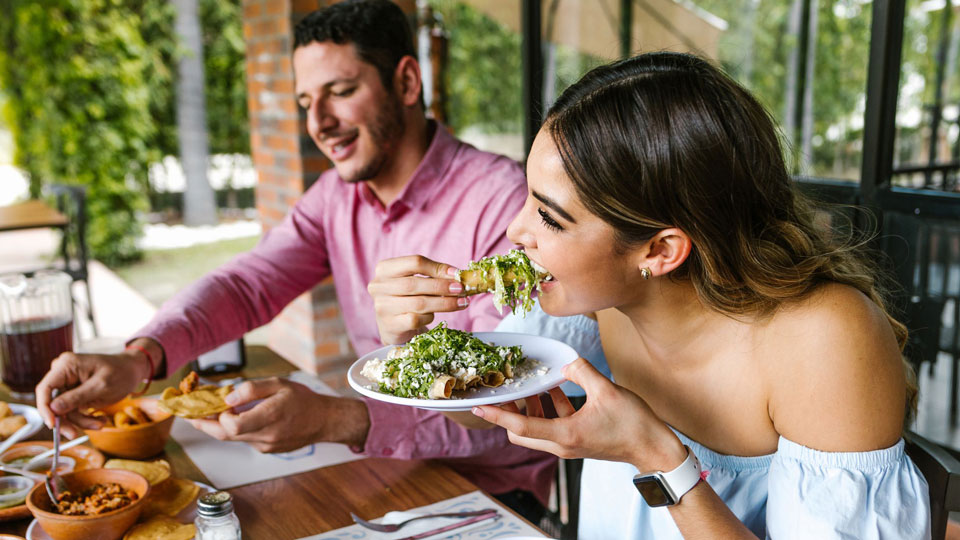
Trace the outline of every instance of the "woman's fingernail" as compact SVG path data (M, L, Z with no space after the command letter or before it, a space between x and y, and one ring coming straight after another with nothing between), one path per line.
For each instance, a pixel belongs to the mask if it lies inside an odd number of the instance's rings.
M474 415L479 417L482 418L484 417L484 411L478 407L474 407L470 410Z
M463 289L463 287L461 283L457 282L454 282L449 285L449 291L452 293L460 293Z
M447 270L448 275L455 276L457 275L459 271L457 268L453 267L448 267Z
M59 401L53 401L50 405L51 410L55 413L59 415L64 413L63 406L61 402Z
M457 299L457 305L461 307L465 307L469 305L469 299L465 297L461 297Z

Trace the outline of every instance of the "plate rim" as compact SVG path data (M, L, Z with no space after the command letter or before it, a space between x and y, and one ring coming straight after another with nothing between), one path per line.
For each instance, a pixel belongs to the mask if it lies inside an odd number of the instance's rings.
M379 354L384 354L391 349L401 345L386 345L369 352L361 356L353 362L347 372L348 383L353 389L365 397L386 403L444 412L470 411L476 405L493 405L519 399L544 392L553 387L561 384L567 380L562 377L562 367L576 360L580 355L572 346L560 340L551 337L515 332L491 332L472 332L474 336L489 342L489 337L516 336L528 339L544 340L560 346L572 352L572 358L567 362L549 366L551 370L558 369L559 377L554 384L542 389L530 392L521 389L498 396L489 396L452 400L431 400L412 398L405 398L382 393L367 388L354 377L354 372L359 373L363 363ZM462 404L469 401L468 405Z

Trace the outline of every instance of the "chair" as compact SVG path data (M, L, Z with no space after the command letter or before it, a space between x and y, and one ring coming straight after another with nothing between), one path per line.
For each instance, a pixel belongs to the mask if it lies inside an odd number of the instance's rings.
M936 540L945 538L948 517L951 511L960 511L960 461L947 449L909 430L904 436L906 452L920 470L926 479L929 487L932 538Z
M548 508L546 514L539 524L540 528L555 538L563 540L573 540L577 539L581 476L583 465L583 459L559 459L558 467L554 482L554 495L557 508ZM545 416L549 418L557 416L550 398L540 397ZM571 403L577 411L584 405L586 400L585 396L569 396Z
M89 284L88 263L88 255L86 239L87 212L86 207L86 190L84 186L56 184L47 186L50 193L55 197L57 209L69 219L69 223L62 236L60 249L63 260L63 271L71 276L74 282L83 282L86 294L86 306L78 306L74 297L74 306L85 315L91 327L94 337L98 335L93 313L92 301Z

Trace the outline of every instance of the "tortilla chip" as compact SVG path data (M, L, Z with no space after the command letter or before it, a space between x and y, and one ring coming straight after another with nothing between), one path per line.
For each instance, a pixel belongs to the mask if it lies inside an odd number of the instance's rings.
M168 462L162 459L154 461L142 461L123 459L110 459L104 464L104 468L109 469L121 469L131 471L139 474L145 477L152 487L168 479L171 473L171 468Z
M8 403L0 401L0 418L5 418L13 414L12 410Z
M145 518L157 515L175 516L194 501L199 493L200 487L189 480L171 477L153 488L144 503L141 516Z
M178 388L166 388L157 404L161 409L171 414L185 418L192 419L203 418L223 412L231 408L224 401L225 396L232 391L232 385L220 387L211 385L203 385L186 394L182 394Z
M155 516L150 519L132 528L124 535L123 540L191 540L196 534L196 530L194 524L183 524L172 518L167 516Z
M0 440L6 439L12 435L23 426L27 424L27 421L24 416L19 415L15 415L0 419Z

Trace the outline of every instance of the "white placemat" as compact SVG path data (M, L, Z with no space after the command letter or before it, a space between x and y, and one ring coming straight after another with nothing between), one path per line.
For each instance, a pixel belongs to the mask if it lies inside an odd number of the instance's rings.
M291 475L315 469L364 458L364 456L353 453L345 445L333 443L316 443L291 452L276 454L264 454L245 443L233 441L220 441L198 430L181 418L176 418L171 431L173 437L183 448L187 455L217 489L228 489L238 486ZM331 388L313 375L300 371L290 374L289 379L307 386L320 394L337 395Z
M454 498L402 512L390 512L381 518L372 520L376 522L394 523L419 515L431 513L482 510L488 508L496 508L501 511L497 520L485 520L467 526L424 538L431 540L480 540L521 538L548 538L480 491L475 491ZM468 518L437 518L420 520L407 525L393 533L381 533L364 528L356 524L324 533L299 539L300 540L328 540L339 539L362 540L397 540L442 527Z

